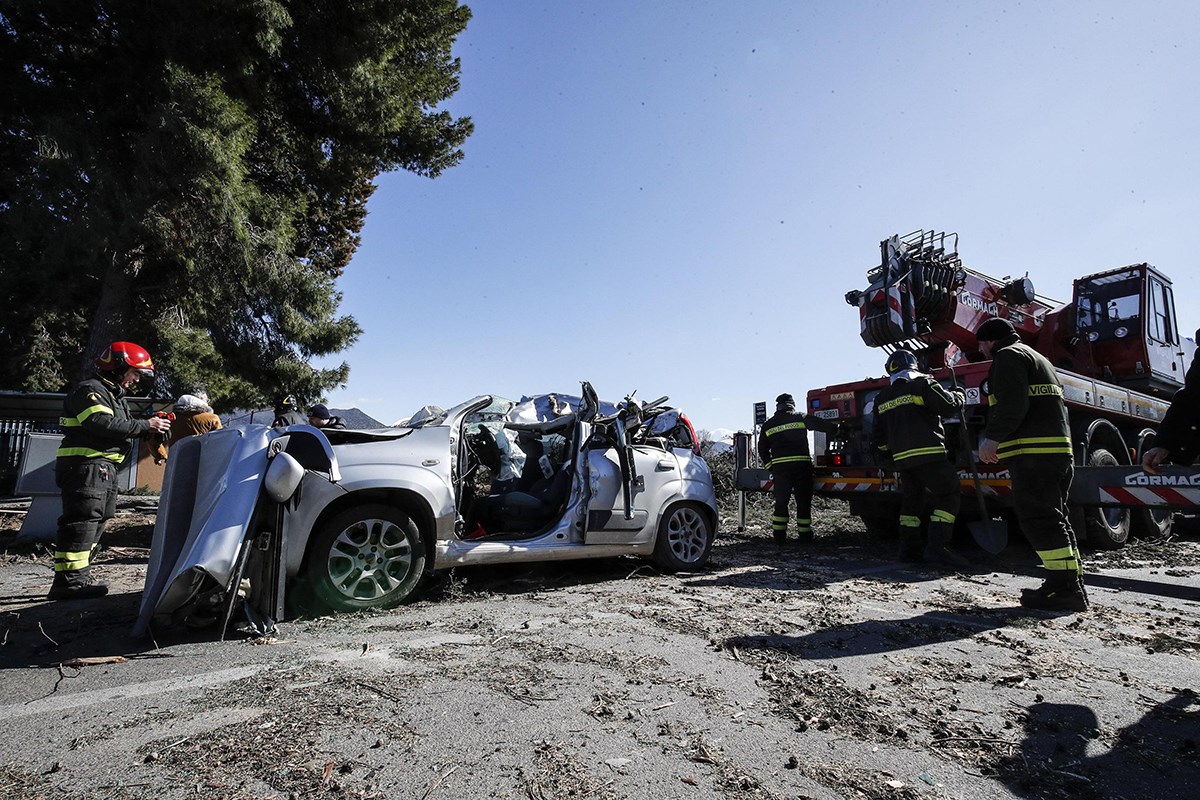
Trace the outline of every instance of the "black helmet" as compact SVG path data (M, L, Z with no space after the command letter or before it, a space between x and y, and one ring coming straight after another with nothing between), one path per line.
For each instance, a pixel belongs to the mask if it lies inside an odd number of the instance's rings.
M1012 324L1007 319L999 318L992 318L983 323L978 330L976 335L977 341L997 341L1015 335L1015 330Z
M276 411L281 412L287 412L295 410L297 403L295 397L292 395L281 395L276 397L275 404Z
M917 360L913 353L905 349L898 349L889 356L885 364L886 373L890 376L902 371L917 369Z

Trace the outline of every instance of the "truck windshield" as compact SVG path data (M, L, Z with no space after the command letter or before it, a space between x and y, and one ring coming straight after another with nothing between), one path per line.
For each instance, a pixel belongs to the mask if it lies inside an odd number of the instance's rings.
M1142 311L1141 291L1142 283L1141 275L1135 271L1127 271L1079 283L1077 287L1077 327L1080 332L1089 334L1090 339L1118 338L1140 332Z

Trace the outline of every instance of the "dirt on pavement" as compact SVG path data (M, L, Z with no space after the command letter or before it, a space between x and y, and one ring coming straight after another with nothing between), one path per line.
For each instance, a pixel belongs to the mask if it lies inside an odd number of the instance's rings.
M0 717L7 741L0 762L0 798L484 798L1193 798L1200 783L1200 540L1194 533L1086 555L1092 611L1065 617L1026 612L1015 603L1020 589L1040 581L1031 550L1019 542L989 561L967 541L957 544L979 567L963 573L891 560L889 544L871 540L840 503L817 501L815 545L775 547L758 508L747 531L724 519L708 569L695 575L667 575L633 558L458 570L443 576L414 603L395 610L284 622L271 640L237 635L218 642L214 630L157 632L157 639L131 640L155 512L152 498L126 498L99 552L97 571L113 590L101 600L51 604L42 599L52 577L47 547L12 541L20 516L0 513Z

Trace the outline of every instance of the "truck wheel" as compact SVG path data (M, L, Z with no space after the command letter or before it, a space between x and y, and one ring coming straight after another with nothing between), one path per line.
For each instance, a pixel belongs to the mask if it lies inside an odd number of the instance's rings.
M1088 544L1100 549L1120 549L1128 539L1131 523L1131 512L1129 508L1107 508L1095 507L1084 510ZM1112 453L1102 448L1098 448L1089 453L1088 466L1119 466L1118 461Z
M662 518L656 538L653 562L667 572L694 571L700 569L709 559L714 537L713 530L707 515L699 504L685 502L672 506Z
M314 538L302 569L303 580L318 604L336 611L351 611L375 608L390 608L403 602L414 593L425 572L426 548L416 524L398 509L385 505L364 505L346 510L330 519Z
M1175 512L1170 509L1154 508L1137 509L1133 513L1132 522L1134 535L1140 538L1166 538L1171 534L1173 527Z
M1132 534L1140 538L1166 538L1171 534L1176 513L1172 510L1149 507L1134 510L1132 518ZM1155 434L1151 433L1143 439L1140 445L1136 463L1140 464L1143 453L1153 447L1155 443Z

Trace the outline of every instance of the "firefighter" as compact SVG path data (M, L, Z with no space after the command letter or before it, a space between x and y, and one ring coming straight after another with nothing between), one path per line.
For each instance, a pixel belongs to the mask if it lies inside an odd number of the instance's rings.
M271 427L285 427L297 424L308 424L308 418L298 410L297 403L293 395L277 396L275 403L275 418Z
M64 414L60 421L64 434L55 463L56 482L61 491L63 512L58 521L53 583L48 595L49 600L101 597L108 592L107 585L96 580L90 569L91 557L98 544L105 521L114 516L117 496L117 467L123 462L129 439L150 432L161 434L170 430L169 420L157 417L141 420L131 418L124 396L144 377L153 377L153 361L145 349L131 342L117 341L94 360L95 374L75 387L64 400Z
M969 561L948 549L961 499L958 472L947 456L942 417L957 412L964 405L964 392L958 386L950 393L930 376L919 372L915 356L906 349L898 349L889 356L884 367L891 384L879 392L874 401L872 443L887 464L899 472L901 492L899 558L903 560L938 562L961 568L969 568ZM927 542L922 550L920 527L926 492L932 495L933 506L928 525Z
M759 453L763 464L772 474L775 503L771 524L775 543L785 544L789 517L789 499L795 495L797 510L798 543L807 544L813 541L811 513L811 503L813 488L813 470L808 441L807 428L831 433L837 429L837 424L798 411L792 394L783 393L776 398L776 413L764 423L759 440Z
M1182 465L1192 465L1200 451L1200 370L1197 366L1198 359L1194 358L1186 374L1183 388L1177 391L1156 435L1156 446L1147 451L1143 457L1142 466L1145 471L1156 474L1158 466L1166 462ZM1200 330L1196 331L1196 340L1200 342Z
M1021 606L1052 611L1076 612L1086 610L1089 604L1083 582L1080 552L1068 517L1067 498L1073 474L1072 446L1062 388L1051 364L1041 355L1021 342L1012 325L1006 319L994 318L983 323L977 334L979 350L992 361L988 377L990 413L979 450L980 460L985 463L1003 462L1011 476L1015 512L1020 524L1046 570L1045 582L1039 588L1022 590Z

